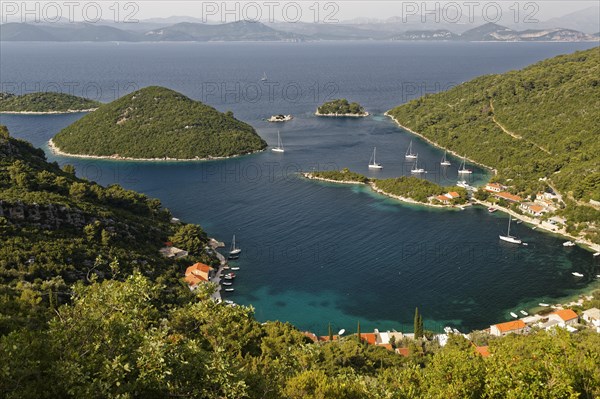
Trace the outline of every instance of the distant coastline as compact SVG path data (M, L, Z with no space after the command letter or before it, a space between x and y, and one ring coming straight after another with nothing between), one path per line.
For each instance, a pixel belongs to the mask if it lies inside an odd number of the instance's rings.
M84 113L96 111L99 108L93 108L91 109L72 110L60 111L0 111L0 114L25 115L42 115L61 114Z
M258 150L252 152L223 157L192 158L188 159L170 158L166 157L162 158L144 158L122 157L117 154L109 156L103 156L80 154L73 154L65 152L55 145L51 138L48 142L48 148L53 154L68 157L88 159L108 160L119 161L144 162L188 162L205 161L229 159L259 153L265 151L265 149Z

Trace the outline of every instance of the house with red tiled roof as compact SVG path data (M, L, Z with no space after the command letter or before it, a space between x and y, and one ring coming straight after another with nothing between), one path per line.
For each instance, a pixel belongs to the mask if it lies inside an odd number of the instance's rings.
M449 192L444 195L448 197L448 198L455 199L460 197L460 194L456 192Z
M543 213L547 212L547 210L544 206L532 203L524 203L520 205L520 207L523 211L529 214L537 217L542 216Z
M308 338L313 342L315 343L318 342L319 338L313 333L309 331L305 331L304 333L303 331L303 335Z
M497 198L506 200L507 201L513 203L521 202L522 200L521 196L511 194L507 192L503 191L504 192L499 192L494 194Z
M578 315L573 310L569 309L565 309L561 310L558 310L552 313L548 316L549 320L553 320L558 322L562 326L570 325L574 325L578 323Z
M490 326L490 334L496 336L504 336L512 333L517 334L523 333L526 327L525 323L521 320L515 320Z
M434 198L444 204L449 204L451 200L451 199L447 197L444 195L439 195Z
M324 342L330 341L330 337L328 336L320 336L319 335L318 340ZM339 336L337 335L333 335L333 341L335 341L339 340Z
M360 337L362 341L366 341L369 345L375 345L377 340L376 334L374 333L361 333L360 336L362 337Z
M185 274L185 281L189 284L190 289L194 289L201 283L208 282L214 275L214 269L207 265L199 262L187 268Z

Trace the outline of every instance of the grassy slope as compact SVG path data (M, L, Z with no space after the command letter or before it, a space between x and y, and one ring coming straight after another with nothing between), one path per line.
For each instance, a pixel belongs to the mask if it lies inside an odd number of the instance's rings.
M251 126L234 118L232 114L222 113L211 107L188 98L169 89L158 87L147 87L103 106L92 114L87 115L58 133L53 142L63 151L74 154L109 156L117 154L122 157L141 158L172 158L185 159L232 156L264 149L266 145Z

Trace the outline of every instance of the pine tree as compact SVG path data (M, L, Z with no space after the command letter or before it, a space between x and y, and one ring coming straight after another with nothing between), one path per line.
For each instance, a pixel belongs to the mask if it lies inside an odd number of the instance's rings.
M421 338L423 335L423 320L421 315L419 313L418 308L419 307L415 308L414 323L414 335L415 339Z
M360 325L360 321L358 321L357 330L357 335L358 343L360 344L362 342L361 338Z
M329 341L333 341L333 335L331 325L331 323L329 323L329 327L328 329L329 335L328 333L329 337Z

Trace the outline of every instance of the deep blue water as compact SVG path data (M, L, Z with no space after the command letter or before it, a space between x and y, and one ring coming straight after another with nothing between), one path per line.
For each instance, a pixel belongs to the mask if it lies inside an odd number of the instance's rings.
M238 118L252 124L269 143L276 144L276 131L280 128L286 151L283 155L270 152L221 161L186 163L143 163L81 160L49 156L50 160L75 164L79 175L103 184L117 183L161 199L177 218L201 224L211 235L228 242L234 232L243 251L232 300L254 306L259 320L278 319L290 321L302 328L324 333L330 321L336 328L353 329L359 319L365 328L411 328L414 308L418 306L431 329L448 324L461 328L479 328L508 318L509 311L560 298L585 288L599 268L588 251L562 248L561 239L516 224L513 231L530 244L527 248L501 244L497 236L506 229L507 217L478 207L457 212L404 205L373 193L364 188L311 182L298 178L297 171L346 167L371 176L396 176L410 173L403 156L410 139L428 173L425 177L446 185L456 182L458 159L452 158L453 166L443 172L437 168L443 153L395 126L382 113L410 98L446 88L479 75L521 68L538 60L592 46L584 43L375 43L325 43L93 44L1 43L0 48L0 82L4 91L22 92L57 89L109 101L136 88L152 85L168 86L223 110L232 110ZM0 116L0 123L8 125L13 135L46 149L47 140L82 114L46 116ZM312 115L317 105L332 97L344 97L361 103L374 116L359 120L319 118ZM262 120L274 113L293 113L295 120L274 126ZM367 164L374 145L384 169L379 172L368 171ZM483 183L488 175L474 166L473 184ZM585 278L575 280L571 271L585 272ZM259 80L264 72L269 78L266 83Z

